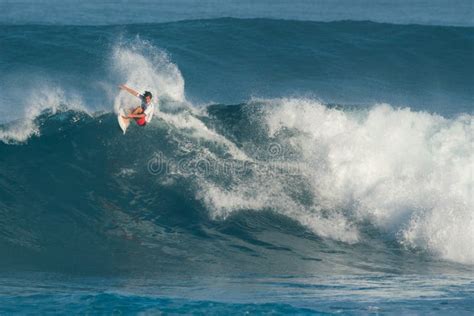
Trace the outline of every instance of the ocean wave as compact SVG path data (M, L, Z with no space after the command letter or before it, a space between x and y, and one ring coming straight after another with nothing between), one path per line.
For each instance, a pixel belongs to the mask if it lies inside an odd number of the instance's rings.
M345 111L325 106L317 101L305 99L256 99L242 106L211 106L205 111L158 112L154 122L143 131L133 127L128 135L122 136L114 124L114 117L109 114L87 119L94 123L91 127L83 119L59 121L59 128L49 127L56 116L40 116L36 121L40 133L46 133L31 145L32 156L39 156L42 142L51 143L51 138L61 140L59 146L74 144L74 152L82 161L63 175L55 175L66 180L74 169L83 170L80 177L94 173L95 165L107 157L95 159L89 152L104 151L108 155L129 158L104 174L104 181L119 179L120 185L111 191L122 190L134 196L130 181L141 191L150 185L158 197L168 190L188 192L196 199L195 212L203 206L213 221L226 221L242 212L274 212L295 221L316 235L350 244L370 244L367 225L379 231L385 239L395 241L403 248L418 250L455 262L473 264L474 256L471 245L473 235L472 178L466 170L472 170L472 115L463 115L450 120L436 115L383 105L364 110ZM122 228L146 239L144 232L157 229L153 223L130 226L126 208L118 213L109 213L113 217L119 216ZM46 174L53 173L51 166L63 164L66 157L51 156L39 166ZM157 211L156 197L150 196L152 203L142 202L143 211L152 214ZM15 151L14 147L3 145L2 151L10 157ZM77 195L84 195L90 188L79 185ZM236 107L240 120L228 121ZM248 124L253 127L239 132L239 124ZM106 133L97 139L96 128ZM61 152L65 149L51 147L52 152ZM138 145L132 140L137 137L142 138ZM24 163L21 158L14 170ZM155 244L161 241L155 240L146 243ZM123 153L115 152L123 147Z
M276 100L277 105L268 109L266 120L270 135L277 136L290 130L297 131L293 136L280 138L300 153L303 161L310 167L305 169L305 173L318 204L325 209L347 209L356 221L368 221L397 238L404 245L428 249L447 259L467 263L474 263L474 254L471 243L474 237L474 217L472 201L473 179L465 170L473 170L473 116L462 115L452 120L424 112L414 112L406 108L394 108L388 105L378 105L365 112L348 112L332 109L313 101L296 99Z
M4 124L0 126L0 141L11 144L16 144L24 142L33 136L39 136L40 130L37 118L47 112L53 115L59 111L67 109L81 111L87 113L87 109L83 104L79 96L67 96L61 88L48 86L41 86L31 91L25 97L27 101L24 106L23 112L18 119Z
M104 84L101 88L111 105L96 113L87 100L89 93L66 89L67 85L35 84L18 120L0 125L0 188L2 247L17 247L51 260L64 245L83 260L92 262L114 257L114 247L125 248L124 257L129 258L133 242L145 250L136 255L167 258L181 261L187 252L197 264L207 260L218 263L236 254L240 260L226 262L230 265L265 260L268 250L278 252L269 258L278 259L282 251L300 254L301 259L311 257L329 245L328 253L345 253L348 266L358 269L350 255L362 258L372 251L380 255L376 260L382 267L386 259L385 251L398 258L399 251L410 254L417 252L457 263L472 265L474 261L472 244L474 228L472 197L472 174L466 171L473 170L473 115L457 111L452 117L386 104L367 104L363 107L329 106L315 98L297 96L289 98L254 98L240 105L199 105L189 100L181 70L166 51L137 36L130 41L118 39L108 51L105 71L115 80L143 90L151 89L159 100L154 120L143 129L132 126L124 137L118 129L113 111L137 102L117 90L116 85ZM361 246L365 250L356 254L347 250ZM237 225L226 230L226 221ZM267 25L279 27L268 21L262 21ZM59 224L53 230L49 223ZM333 257L331 264L340 265ZM286 262L277 269L285 269ZM294 263L298 267L303 259Z

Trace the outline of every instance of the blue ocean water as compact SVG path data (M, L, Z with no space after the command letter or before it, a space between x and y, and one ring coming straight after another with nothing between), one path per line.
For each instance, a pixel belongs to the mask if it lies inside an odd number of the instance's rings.
M93 3L95 2L45 1L0 1L0 249L0 312L7 314L111 314L245 314L472 314L474 310L473 100L474 38L471 2L462 0L455 6L443 1L362 1L238 2L151 1ZM135 106L138 102L117 89L121 83L154 93L158 109L151 123L143 129L132 125L124 136L118 128L115 113L119 108Z

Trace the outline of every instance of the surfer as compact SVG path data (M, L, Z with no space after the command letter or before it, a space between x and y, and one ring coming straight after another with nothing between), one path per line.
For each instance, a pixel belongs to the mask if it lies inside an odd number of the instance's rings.
M151 100L152 100L152 92L146 91L142 94L124 84L120 85L120 89L124 90L136 97L140 98L141 102L141 105L137 107L126 116L121 116L125 119L135 119L136 123L140 126L144 126L151 121L153 115L154 109L154 105Z

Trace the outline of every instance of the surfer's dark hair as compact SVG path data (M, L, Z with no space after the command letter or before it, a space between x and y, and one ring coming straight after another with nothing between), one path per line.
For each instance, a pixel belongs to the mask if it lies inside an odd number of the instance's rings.
M143 95L146 99L147 96L149 96L151 100L152 96L152 93L148 91L145 91Z

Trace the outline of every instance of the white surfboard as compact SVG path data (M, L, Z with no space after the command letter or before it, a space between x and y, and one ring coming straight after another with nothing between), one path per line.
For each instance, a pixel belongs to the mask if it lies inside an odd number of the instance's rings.
M124 115L125 117L125 113L123 109L120 109L117 117L119 125L123 132L123 134L125 134L128 127L130 123L130 120L128 119L123 118Z

